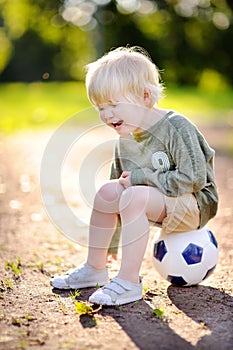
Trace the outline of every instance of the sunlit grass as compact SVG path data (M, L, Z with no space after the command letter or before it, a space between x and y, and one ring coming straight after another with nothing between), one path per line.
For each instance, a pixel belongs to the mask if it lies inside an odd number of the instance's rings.
M35 83L27 84L23 83L5 84L0 84L0 103L1 109L0 130L7 133L26 128L28 129L43 128L51 126L57 126L69 117L77 112L90 107L90 104L87 98L84 83ZM82 123L85 121L81 120L79 121Z
M171 87L166 92L166 97L162 100L160 105L165 108L171 108L183 113L195 122L203 124L233 124L233 90L224 91L220 92L213 92L200 90L196 88L188 87L183 88Z
M84 84L79 82L71 82L61 83L57 82L47 83L38 83L27 84L23 83L0 84L0 105L1 109L0 126L0 130L4 133L9 133L23 129L35 129L51 127L56 127L68 118L78 112L85 110L91 106L87 97ZM160 101L160 107L176 110L186 115L195 122L203 124L209 123L226 124L233 124L233 90L218 92L206 92L193 88L186 88L169 87L166 91L166 97ZM90 114L90 118L88 121L88 114L80 113L80 124L92 121L93 113Z

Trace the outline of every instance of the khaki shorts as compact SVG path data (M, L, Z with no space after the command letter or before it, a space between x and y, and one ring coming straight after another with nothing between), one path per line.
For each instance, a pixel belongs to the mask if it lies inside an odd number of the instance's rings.
M195 196L192 194L188 194L178 197L169 197L165 196L166 216L162 223L162 232L166 234L173 233L179 233L198 229L200 222L200 213Z

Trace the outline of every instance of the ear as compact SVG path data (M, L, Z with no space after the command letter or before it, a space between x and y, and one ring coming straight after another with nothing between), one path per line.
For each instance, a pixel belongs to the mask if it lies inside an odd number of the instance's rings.
M152 97L151 90L147 88L144 88L144 103L146 107L151 107L152 101Z

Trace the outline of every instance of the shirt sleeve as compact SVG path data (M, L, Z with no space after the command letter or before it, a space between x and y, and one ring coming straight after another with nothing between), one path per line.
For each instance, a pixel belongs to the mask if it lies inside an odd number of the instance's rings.
M133 169L131 173L131 181L132 185L137 185L142 184L156 187L163 193L168 196L172 196L176 197L188 193L194 193L199 191L206 186L206 160L198 133L193 125L190 126L186 124L185 125L181 125L179 129L172 125L166 138L168 140L166 145L167 149L174 161L175 165L174 169L165 170L161 168L155 170L152 166L139 169Z

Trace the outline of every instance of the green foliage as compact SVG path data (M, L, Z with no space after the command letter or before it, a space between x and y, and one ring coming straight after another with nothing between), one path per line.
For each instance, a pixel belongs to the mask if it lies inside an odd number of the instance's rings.
M142 290L143 296L146 295L146 294L149 290L147 286L143 285L143 289Z
M213 92L220 92L229 91L230 87L230 84L228 83L228 79L216 71L212 69L204 69L202 73L199 82L199 88L204 92L208 91Z
M226 77L230 77L231 85L233 82L233 72L231 66L233 51L228 45L233 36L231 25L232 12L223 1L216 2L212 8L211 2L206 2L204 7L198 1L188 2L186 6L185 1L179 2L168 2L172 5L143 16L135 15L135 21L138 27L148 40L146 47L157 64L160 69L164 69L164 79L170 83L180 83L186 85L197 85L204 69L214 69L218 72ZM225 27L223 28L220 23L225 22Z
M59 295L55 295L55 297L59 304L59 306L64 315L67 315L68 314L68 310L66 306L65 305L62 300L61 300Z
M70 291L69 295L71 298L71 299L75 300L76 298L80 296L81 292L80 291L76 289L74 292Z
M22 320L20 318L14 317L12 315L12 320L11 321L12 325L19 327L21 327L22 323Z
M163 309L159 308L155 308L154 310L153 308L153 313L156 317L160 319L164 319L165 316L164 311Z
M4 291L6 289L12 289L13 287L13 283L11 281L4 279L2 279L1 282L1 284L3 287L0 286L0 291Z
M26 315L20 317L14 316L12 316L11 323L15 326L21 327L22 325L27 326L28 326L31 321L35 320L35 319L32 315L28 314L24 314Z
M37 263L36 261L36 266L41 273L44 273L44 265L43 261L38 261Z
M0 72L2 72L7 65L8 61L9 61L12 54L13 48L13 46L11 42L7 36L5 32L1 27L0 30Z
M18 256L16 264L14 261L8 261L5 263L5 267L8 269L11 269L14 274L15 277L18 277L22 272L21 268L20 270L21 262L21 260Z
M76 311L79 315L92 314L94 311L92 307L83 303L84 302L75 302L75 307Z
M0 0L0 17L3 21L4 27L0 28L0 74L10 64L4 75L4 79L13 81L22 80L28 81L35 80L41 80L50 78L54 80L71 78L76 79L82 79L84 75L83 68L84 63L88 61L90 56L94 54L93 46L88 39L88 33L73 25L67 24L58 12L62 4L60 0L50 1L41 0L37 1L29 0Z
M176 83L188 85L197 85L206 69L214 70L226 78L233 84L233 48L232 44L233 34L232 30L233 6L229 0L199 1L142 0L134 1L120 1L110 0L103 3L92 0L88 1L88 8L83 1L47 0L0 0L0 17L2 25L0 29L0 73L3 81L83 80L84 76L83 66L113 47L125 45L140 45L146 48L160 68L165 70L164 79L169 83Z

